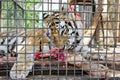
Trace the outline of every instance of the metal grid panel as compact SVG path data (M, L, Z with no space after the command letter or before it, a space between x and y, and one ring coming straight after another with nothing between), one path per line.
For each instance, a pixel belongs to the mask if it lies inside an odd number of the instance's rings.
M120 27L120 14L119 10L120 4L120 0L112 0L114 1L108 0L40 0L4 0L0 1L1 7L0 5L1 11L1 21L0 46L0 75L2 80L6 80L18 78L24 78L27 80L102 80L100 79L107 80L119 80L120 76L120 64L119 60L120 54L119 39L120 31L119 33ZM65 14L61 14L63 9L61 9L64 4L65 9L67 4L67 9L65 10ZM57 18L56 16L52 17L50 15L56 12L56 13L60 13ZM43 20L43 13L49 13L50 18L45 14ZM78 36L81 40L77 43ZM22 69L20 65L26 68ZM26 73L28 69L29 75ZM58 20L60 22L54 22ZM73 44L71 46L69 42ZM65 48L67 47L73 47L71 48ZM47 23L44 21L48 20ZM57 34L54 30L58 32ZM77 48L76 46L81 46ZM15 62L16 64L18 66L15 66ZM68 42L64 42L67 40ZM65 46L64 48L63 50L63 46ZM26 66L24 65L29 64ZM53 49L56 48L58 49Z

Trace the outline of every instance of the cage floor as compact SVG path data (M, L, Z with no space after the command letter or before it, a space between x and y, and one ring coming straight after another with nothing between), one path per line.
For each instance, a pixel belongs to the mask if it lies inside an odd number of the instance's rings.
M86 74L87 73L83 71L82 68L78 68L73 65L71 65L69 64L66 69L66 67L65 67L63 62L58 62L57 60L51 59L50 60L48 59L44 60L42 60L40 64L39 61L40 63L39 59L36 65L35 63L35 66L34 66L32 71L30 73L26 80L59 80L57 79L62 80L91 80L89 79L94 80L99 80L97 79L101 80L100 78L96 78L90 77ZM120 48L113 49L113 48L108 51L109 53L110 51L110 55L113 55L116 51L117 52L116 55L117 59L116 57L117 60L115 61L110 59L112 59L116 56L112 57L110 56L108 63L106 63L106 60L99 60L99 61L95 59L96 60L90 60L93 62L101 64L106 65L111 69L120 71L120 53L119 55L120 51L119 53L120 49L119 51ZM9 72L13 64L14 63L9 63L7 62L1 65L0 66L0 80L11 80L9 76ZM120 80L120 78L111 78L108 80ZM106 54L106 50L100 50L102 51L98 51L104 54ZM97 51L95 48L93 52L97 53ZM42 63L44 63L45 60L46 63L46 65L42 65ZM113 51L114 53L112 53Z
M22 80L120 80L120 78L113 78L105 79L95 78L91 78L86 76L82 77L78 76L64 76L58 75L60 76L52 75L41 75L43 76L39 75L36 75L32 76L28 76L28 78L24 79L19 79ZM2 76L0 76L0 80L12 80L10 77Z
M63 76L61 76L49 75L51 76L47 75L42 76L40 75L36 75L34 76L30 76L26 79L23 80L90 80L86 78L82 78L78 76L75 77L71 76L65 76L67 77ZM0 77L0 80L11 80L8 76L7 78L5 77ZM93 80L97 80L99 79L95 79L91 78Z

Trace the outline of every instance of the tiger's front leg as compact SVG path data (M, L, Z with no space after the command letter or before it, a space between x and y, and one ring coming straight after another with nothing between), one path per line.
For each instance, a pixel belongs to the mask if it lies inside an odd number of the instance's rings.
M32 68L32 67L34 64L34 54L36 51L40 51L39 50L40 37L37 36L42 36L37 34L36 35L37 37L34 38L33 36L36 36L34 35L31 36L31 38L28 34L29 38L27 36L26 42L25 40L25 44L23 44L24 46L20 51L18 55L17 60L14 64L10 72L10 77L13 79L25 79L26 77L26 75L27 77L29 73Z
M26 46L26 50L25 48L20 51L20 54L18 54L17 60L14 64L10 72L10 77L13 79L25 79L26 77L29 73L32 68L32 67L34 64L34 52L33 48L34 50L33 46L28 46L30 45Z
M30 71L31 70L33 65L34 65L34 52L35 54L38 50L39 52L40 46L40 40L41 38L40 37L44 35L42 34L46 33L42 31L44 30L40 31L42 30L36 30L35 32L33 31L28 32L25 36L26 36L26 38L23 44L22 43L23 48L19 51L19 53L17 57L17 60L14 64L10 72L10 77L13 79L25 79L28 75Z

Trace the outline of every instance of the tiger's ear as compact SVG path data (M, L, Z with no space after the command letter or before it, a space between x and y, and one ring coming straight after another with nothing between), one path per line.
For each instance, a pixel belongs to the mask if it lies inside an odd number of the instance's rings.
M47 13L43 13L42 18L43 16L43 20L47 19L49 16L49 14Z

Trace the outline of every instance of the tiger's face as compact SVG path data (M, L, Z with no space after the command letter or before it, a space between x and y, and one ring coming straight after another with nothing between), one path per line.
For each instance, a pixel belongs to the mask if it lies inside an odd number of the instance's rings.
M50 32L48 33L54 34L58 34L62 36L66 36L69 34L67 34L69 30L69 27L70 29L72 25L69 24L71 20L72 22L74 20L69 13L65 6L62 6L61 10L57 12L57 11L50 14L46 13L43 14L43 19L45 26L44 24L45 28L47 25L47 29L48 28Z
M67 37L65 36L67 36L66 27L64 26L67 26L66 23L65 24L67 18L64 12L63 13L63 9L62 12L55 12L51 14L45 13L43 15L43 20L46 27L47 25L48 33L47 31L47 36L51 38L52 42L53 43L57 46L55 47L64 48L64 46L68 41Z
M80 45L83 44L81 38L82 40L83 32L83 26L80 20L77 20L74 14L75 13L68 12L70 11L65 8L63 6L62 9L60 12L54 12L50 14L46 13L44 13L43 18L43 19L45 26L47 26L48 31L47 32L48 38L49 36L52 40L52 44L53 43L58 47L70 50L74 50L79 51L81 47Z

